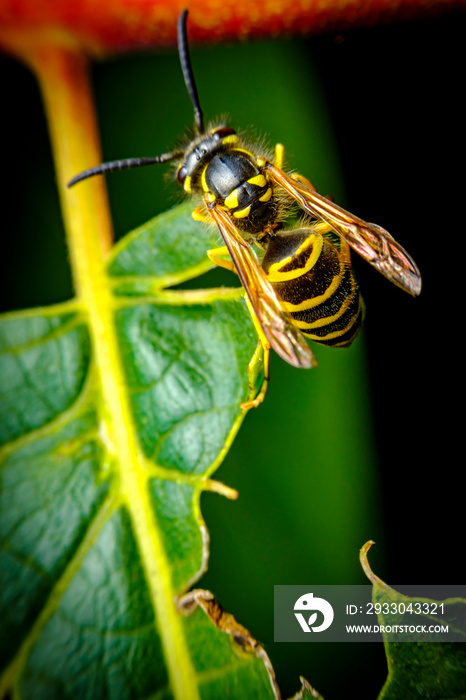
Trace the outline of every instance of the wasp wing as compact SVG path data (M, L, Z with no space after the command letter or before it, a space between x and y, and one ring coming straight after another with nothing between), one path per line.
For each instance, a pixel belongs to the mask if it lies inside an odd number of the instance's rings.
M210 214L217 225L234 264L240 280L244 288L260 329L266 338L272 349L283 359L291 365L302 368L310 368L317 364L309 346L301 333L293 323L291 317L281 306L278 298L264 271L259 265L254 252L242 238L228 214L215 203L208 205Z
M406 251L393 238L386 230L376 224L368 223L353 215L303 184L287 175L271 163L267 161L266 168L272 179L292 197L296 200L300 207L314 216L324 221L360 255L393 283L414 296L419 295L421 290L421 278L419 270L415 263Z

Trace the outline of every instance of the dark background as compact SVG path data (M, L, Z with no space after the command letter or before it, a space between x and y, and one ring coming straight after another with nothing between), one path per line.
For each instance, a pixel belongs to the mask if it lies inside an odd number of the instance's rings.
M329 700L342 697L374 698L384 682L386 667L382 645L324 645L274 644L273 639L273 584L365 583L357 561L359 547L369 538L378 541L369 558L376 573L391 584L461 584L464 486L461 427L463 416L463 305L464 61L465 14L454 13L428 20L358 30L314 38L193 49L194 67L205 112L211 117L228 112L233 126L256 127L257 133L285 143L290 163L349 210L388 229L416 260L425 284L419 299L412 299L357 259L354 263L367 306L365 332L349 352L314 348L320 364L316 372L300 372L273 358L271 388L265 405L251 412L217 477L241 491L237 503L209 495L202 498L203 513L211 532L211 568L202 583L263 642L273 662L284 698L296 692L301 673ZM8 310L58 302L72 294L46 127L35 80L22 66L1 57L3 161L2 307ZM175 53L118 59L95 66L93 72L105 160L136 155L153 155L168 150L192 118ZM115 175L108 181L117 237L180 200L178 191L157 168Z

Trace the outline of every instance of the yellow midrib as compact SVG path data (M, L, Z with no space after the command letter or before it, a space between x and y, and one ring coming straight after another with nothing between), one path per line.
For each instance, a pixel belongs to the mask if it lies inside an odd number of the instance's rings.
M87 310L93 343L95 361L100 379L103 402L105 409L104 419L106 426L106 431L112 443L112 451L118 465L121 492L131 517L156 615L158 628L164 648L175 698L194 699L198 697L194 671L186 644L180 616L174 603L174 592L171 585L169 564L163 547L149 494L148 483L149 474L138 444L121 359L114 321L111 296L103 274L95 277L95 290L89 289L90 297L84 302Z
M86 63L82 57L61 47L38 48L27 58L39 77L50 128L74 281L78 302L87 315L93 350L93 357L101 388L103 433L118 469L121 494L131 517L164 651L173 697L179 700L199 700L195 674L183 629L181 616L175 606L169 565L159 532L148 490L148 475L137 439L115 326L113 300L104 262L111 246L112 230L104 186L101 178L67 190L65 183L78 172L100 161L94 112L88 80Z

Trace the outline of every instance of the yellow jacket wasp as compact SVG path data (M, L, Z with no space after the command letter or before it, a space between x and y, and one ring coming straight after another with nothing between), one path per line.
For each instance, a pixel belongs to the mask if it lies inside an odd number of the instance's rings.
M264 398L269 377L270 347L290 365L308 369L317 363L304 335L321 344L338 347L348 346L358 333L363 317L363 305L351 268L350 247L392 282L413 296L421 292L421 278L417 266L403 248L381 227L364 221L349 213L318 193L308 179L296 174L287 174L282 170L283 146L276 145L274 160L267 158L248 144L231 128L225 125L206 128L191 65L186 29L187 13L185 9L178 20L178 48L184 80L194 108L196 136L183 149L148 158L134 158L109 162L87 170L74 177L68 186L95 175L112 171L174 161L178 163L177 180L187 194L200 196L204 203L193 211L193 218L203 221L215 221L226 246L207 252L212 261L237 273L246 292L245 298L264 350L264 382L258 395L243 408L257 406ZM284 222L293 201L310 217L302 227L284 230ZM250 241L265 251L260 265ZM337 234L339 243L335 244L329 234ZM230 260L223 258L228 252Z

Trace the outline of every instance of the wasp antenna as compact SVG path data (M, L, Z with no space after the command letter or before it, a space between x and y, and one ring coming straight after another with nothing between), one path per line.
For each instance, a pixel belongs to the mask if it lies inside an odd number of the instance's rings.
M132 158L108 162L84 171L75 176L68 182L67 187L71 187L81 181L106 172L142 167L154 164L165 163L181 157L184 152L173 152L154 157L138 158Z
M187 36L187 30L186 26L187 22L188 10L184 10L179 16L178 25L178 48L182 71L186 86L194 108L194 113L196 130L200 134L204 132L204 124L203 113L201 109L196 85L192 69Z

